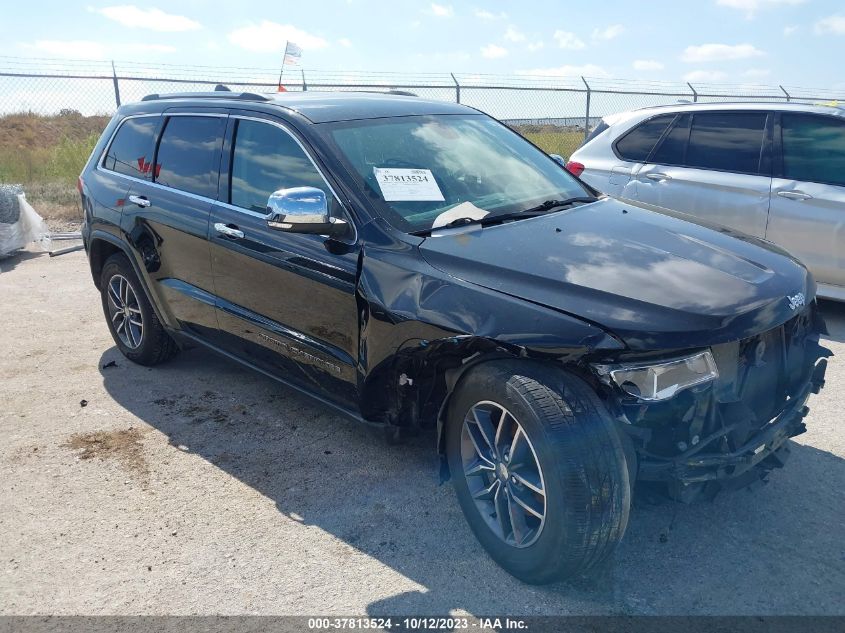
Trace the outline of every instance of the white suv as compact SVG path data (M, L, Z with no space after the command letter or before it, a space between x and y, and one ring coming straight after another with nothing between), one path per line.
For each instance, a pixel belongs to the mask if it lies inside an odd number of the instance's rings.
M708 104L681 104L644 109L606 116L583 145L570 158L566 168L597 189L609 195L701 223L724 226L774 242L791 252L815 274L819 296L845 301L845 109L840 107L781 103L712 103Z

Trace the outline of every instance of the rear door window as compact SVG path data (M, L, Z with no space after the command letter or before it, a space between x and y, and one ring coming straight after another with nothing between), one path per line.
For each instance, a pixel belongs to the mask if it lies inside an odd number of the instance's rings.
M226 117L212 117L211 116L173 116L168 119L160 141L156 159L155 182L182 191L213 199L217 197L218 178L221 148L226 122Z
M685 165L690 167L750 174L759 173L767 113L762 112L707 112L693 115Z
M782 113L783 177L787 179L845 186L845 121L831 117L789 113Z
M628 161L645 162L653 149L674 118L674 113L655 117L641 123L616 142L616 150L620 157Z
M124 119L109 147L102 164L103 168L125 175L148 180L151 176L152 158L155 132L159 121L159 116L147 116Z

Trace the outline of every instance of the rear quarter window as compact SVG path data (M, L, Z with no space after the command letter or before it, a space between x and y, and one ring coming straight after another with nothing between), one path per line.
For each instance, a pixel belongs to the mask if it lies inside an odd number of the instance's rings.
M689 132L689 122L692 117L688 114L684 114L678 117L669 133L665 135L660 144L655 150L650 159L651 163L667 165L683 165L685 160L686 148Z
M125 119L120 125L107 151L102 163L103 168L121 174L147 180L151 178L154 137L159 120L159 116L146 116Z
M647 158L675 116L674 114L656 116L641 123L616 141L615 148L617 153L622 159L635 162L644 162Z

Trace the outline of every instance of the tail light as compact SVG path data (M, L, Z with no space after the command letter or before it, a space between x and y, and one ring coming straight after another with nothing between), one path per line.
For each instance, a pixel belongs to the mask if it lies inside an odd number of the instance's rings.
M77 186L78 191L81 195L83 192L84 182L82 177L80 176L78 177Z
M565 166L566 170L573 174L573 175L579 178L585 169L585 166L581 163L573 161L569 161Z

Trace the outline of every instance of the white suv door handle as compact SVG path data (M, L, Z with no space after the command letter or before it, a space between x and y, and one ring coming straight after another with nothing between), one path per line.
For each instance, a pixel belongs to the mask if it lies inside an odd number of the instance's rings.
M244 238L244 232L235 227L231 226L221 223L215 223L214 228L219 234L224 235L228 237L239 238Z
M151 202L146 197L142 196L134 195L130 195L128 198L130 202L135 204L142 208L146 208L151 206Z
M793 200L805 200L812 199L812 196L801 191L795 190L788 191L778 191L777 195L781 197Z
M656 181L671 180L672 178L667 174L660 172L653 172L645 175L645 177L651 180Z

